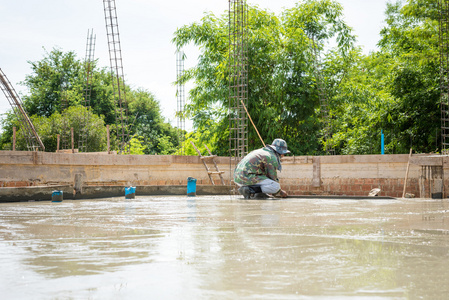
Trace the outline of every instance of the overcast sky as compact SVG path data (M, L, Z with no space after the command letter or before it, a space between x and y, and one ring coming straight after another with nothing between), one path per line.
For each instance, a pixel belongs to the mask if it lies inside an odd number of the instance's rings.
M44 47L48 52L57 47L65 51L75 51L80 59L84 59L87 33L91 27L96 35L95 59L99 59L99 66L109 67L109 59L103 7L103 1L99 0L0 0L0 24L1 32L0 67L19 94L28 92L19 83L25 79L25 75L32 73L28 61L40 61L45 55ZM160 102L165 118L176 126L175 112L176 108L176 88L173 84L176 78L176 63L175 48L171 42L175 29L201 19L205 12L210 11L217 15L223 14L228 8L228 0L175 0L159 1L137 0L116 0L117 11L124 70L126 83L134 88L143 88L152 92ZM388 0L338 0L344 7L345 20L358 37L358 44L364 48L365 53L376 49L380 31L383 26L384 14ZM248 0L247 3L278 13L284 8L293 7L297 0ZM185 64L186 69L195 64L197 50L192 47L185 49L187 57ZM0 115L11 108L7 100L0 92Z

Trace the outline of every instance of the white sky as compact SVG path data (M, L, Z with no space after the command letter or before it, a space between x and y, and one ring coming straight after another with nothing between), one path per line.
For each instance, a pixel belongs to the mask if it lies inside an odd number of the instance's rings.
M37 61L43 59L46 50L50 51L55 47L61 48L64 52L75 51L80 59L84 59L87 33L88 29L93 28L96 38L95 58L99 60L99 66L109 67L108 49L104 17L103 1L99 0L0 0L0 24L1 32L0 67L19 94L28 92L19 84L31 70L28 61ZM177 105L176 88L173 84L176 78L176 63L175 48L171 41L177 28L200 20L206 11L211 11L217 15L223 14L228 8L228 0L175 0L159 1L137 0L116 0L117 12L125 77L126 83L134 88L140 87L151 91L160 102L166 120L176 125L175 113ZM387 0L338 0L344 7L345 20L358 37L358 44L363 46L365 53L375 49L383 23ZM278 13L284 8L293 7L297 0L247 0L248 3ZM192 47L184 49L187 56L185 68L193 66L196 62L197 49ZM0 92L0 115L11 108L7 100Z

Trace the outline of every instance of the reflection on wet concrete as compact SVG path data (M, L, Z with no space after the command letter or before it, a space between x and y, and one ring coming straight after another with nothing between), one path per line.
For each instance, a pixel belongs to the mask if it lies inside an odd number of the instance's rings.
M66 299L109 298L196 299L326 299L334 297L338 299L447 299L449 271L449 229L447 200L388 200L298 199L251 201L229 196L212 197L138 197L134 199L117 198L80 201L14 203L0 205L0 288L5 299Z

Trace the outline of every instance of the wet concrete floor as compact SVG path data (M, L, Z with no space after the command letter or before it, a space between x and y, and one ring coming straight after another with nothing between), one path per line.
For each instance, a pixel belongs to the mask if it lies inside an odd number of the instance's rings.
M249 200L229 196L155 197L142 196L135 199L116 198L54 202L9 203L0 205L0 289L3 299L449 299L449 233L448 200L422 200L412 199L366 200L322 199Z

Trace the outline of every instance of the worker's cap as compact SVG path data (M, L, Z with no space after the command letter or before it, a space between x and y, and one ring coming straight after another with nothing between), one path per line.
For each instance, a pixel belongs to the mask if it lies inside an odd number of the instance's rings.
M275 139L271 145L267 145L278 153L282 155L291 153L287 148L287 144L285 140L281 139Z

